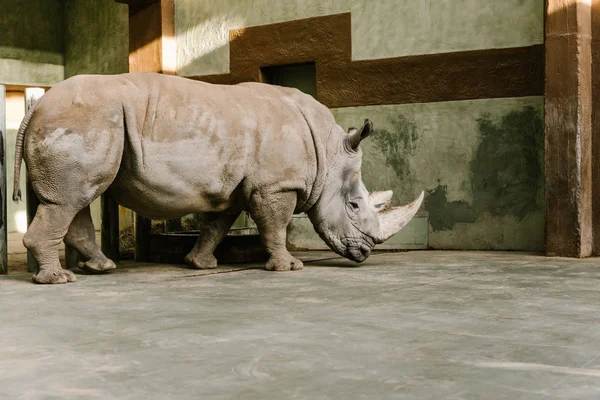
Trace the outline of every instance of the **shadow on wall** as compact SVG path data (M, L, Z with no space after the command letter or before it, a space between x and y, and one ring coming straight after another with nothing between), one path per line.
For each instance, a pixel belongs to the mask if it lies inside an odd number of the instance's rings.
M447 186L440 184L428 190L424 204L424 209L429 212L429 221L433 231L453 230L455 223L475 223L478 217L485 213L495 216L514 216L520 221L529 213L539 209L538 196L542 189L543 181L543 173L544 123L542 114L533 107L527 106L519 110L512 111L503 116L499 122L494 122L489 114L482 114L477 120L479 143L475 156L470 164L469 183L474 202L460 201L447 201ZM418 131L415 123L402 114L390 118L394 132L383 129L377 130L372 137L375 144L385 156L386 164L393 169L399 180L411 180L409 160L418 140Z
M541 114L532 107L526 107L520 111L514 111L504 116L499 124L495 124L486 113L477 120L481 143L471 164L470 182L473 195L473 204L462 201L447 201L447 186L439 185L433 189L427 191L427 196L424 207L429 211L431 228L435 231L452 229L455 223L463 222L470 223L475 222L478 216L486 212L494 216L512 215L521 221L529 212L537 210L537 197L543 182L543 161L544 135L544 122Z

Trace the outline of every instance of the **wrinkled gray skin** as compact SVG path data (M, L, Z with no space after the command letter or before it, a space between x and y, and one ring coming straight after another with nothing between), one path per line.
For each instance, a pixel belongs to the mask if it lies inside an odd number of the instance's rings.
M91 202L106 191L119 203L144 216L155 219L175 219L191 213L206 213L207 221L194 248L185 261L195 268L214 268L217 264L213 252L242 210L250 211L270 256L266 266L268 270L299 270L303 265L286 250L286 228L294 213L306 212L318 233L334 251L357 262L365 260L374 246L393 234L411 219L423 198L401 210L385 211L392 192L368 193L360 179L361 153L358 143L372 132L371 123L347 135L337 124L327 108L298 90L256 83L246 83L233 86L213 85L177 77L143 72L111 76L77 76L61 82L46 93L24 119L17 140L14 200L20 196L17 191L22 153L35 192L41 203L23 242L40 264L40 270L32 279L38 283L63 283L75 280L75 274L61 267L58 253L61 240L77 249L86 260L79 267L94 272L104 272L116 267L102 252L96 242L89 207Z

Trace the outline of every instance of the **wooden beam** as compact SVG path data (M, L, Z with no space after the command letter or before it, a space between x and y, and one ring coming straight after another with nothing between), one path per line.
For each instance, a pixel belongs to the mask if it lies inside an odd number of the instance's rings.
M591 8L588 0L546 0L545 47L545 146L546 206L546 254L553 256L584 257L592 254L592 95Z
M0 215L0 274L8 274L8 268L7 223L7 197L6 162L6 88L2 85L0 85Z
M5 84L6 92L16 91L19 92L24 92L26 88L30 87L29 86L19 85L7 84L6 86ZM51 88L49 87L51 86L38 86L38 88L41 88L45 90L46 91Z

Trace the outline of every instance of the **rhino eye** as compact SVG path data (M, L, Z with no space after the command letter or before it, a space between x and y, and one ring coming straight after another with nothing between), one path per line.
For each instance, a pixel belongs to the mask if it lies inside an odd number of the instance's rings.
M353 201L350 201L349 203L351 207L354 211L357 211L359 207L358 205L359 204Z

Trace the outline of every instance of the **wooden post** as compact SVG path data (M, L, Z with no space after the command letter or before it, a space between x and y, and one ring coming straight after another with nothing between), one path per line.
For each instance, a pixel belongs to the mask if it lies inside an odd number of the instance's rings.
M38 207L39 201L30 183L28 175L27 174L26 193L26 200L27 222L28 226L30 225L34 217ZM27 112L43 95L45 91L43 88L25 88L25 112ZM27 256L28 272L37 273L39 269L39 265L33 256L29 250Z
M101 230L101 245L103 253L114 262L118 263L120 258L119 225L119 214L118 205L111 196L107 194L103 194L101 198L101 217L102 221Z
M591 9L589 0L546 0L545 47L545 159L546 193L546 254L553 256L584 257L592 254L592 88Z
M592 130L593 154L592 158L593 196L593 219L594 253L596 256L600 256L600 0L592 0L592 8L591 12L592 16L592 102L593 106L592 113Z
M0 84L0 215L0 274L8 274L8 257L7 234L7 199L8 195L7 191L6 168L6 155L5 151L6 147L6 90L4 86Z

